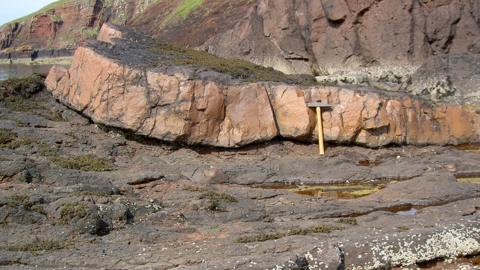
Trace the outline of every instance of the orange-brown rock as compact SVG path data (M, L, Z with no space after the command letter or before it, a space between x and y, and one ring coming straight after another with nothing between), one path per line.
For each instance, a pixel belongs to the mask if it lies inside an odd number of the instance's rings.
M332 109L323 113L326 140L341 143L352 143L375 147L393 144L455 144L480 141L480 114L474 110L451 104L432 104L425 100L402 93L385 92L369 88L348 88L313 86L308 87L283 83L257 82L245 82L211 70L190 66L158 65L158 56L151 49L154 43L146 38L114 38L114 45L97 41L77 49L70 70L54 67L47 78L47 87L60 101L92 118L95 122L130 130L135 133L167 141L226 147L235 147L270 140L278 136L298 140L313 141L316 136L316 121L315 112L306 106L306 102L321 100L332 105Z

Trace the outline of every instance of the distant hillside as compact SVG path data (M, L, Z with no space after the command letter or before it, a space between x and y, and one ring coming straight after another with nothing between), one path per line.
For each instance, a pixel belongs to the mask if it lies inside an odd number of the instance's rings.
M0 30L0 49L45 48L55 48L74 47L97 34L99 28L105 21L131 27L167 42L201 48L221 56L241 58L289 73L322 73L331 68L355 68L361 66L417 66L433 55L470 52L480 54L480 1L470 0L433 0L427 1L393 0L238 0L234 1L218 0L62 0L54 3L35 13L3 26Z

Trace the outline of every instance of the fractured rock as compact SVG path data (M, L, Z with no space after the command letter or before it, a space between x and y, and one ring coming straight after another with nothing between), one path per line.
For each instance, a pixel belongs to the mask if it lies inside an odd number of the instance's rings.
M237 147L270 140L278 136L297 140L312 141L316 138L316 119L314 111L306 107L306 102L321 100L332 105L332 109L323 113L326 140L341 143L353 143L376 147L392 144L438 145L478 142L480 135L480 115L470 108L449 104L432 104L428 101L405 94L387 92L365 87L341 87L305 86L290 84L286 82L259 82L245 81L232 75L215 71L205 72L209 68L161 62L162 59L170 57L168 53L154 52L155 41L117 26L123 32L124 38L112 39L113 43L93 42L77 49L72 65L69 70L53 67L46 81L47 87L59 101L90 117L95 122L128 130L132 132L166 141L198 145L208 145L222 147Z

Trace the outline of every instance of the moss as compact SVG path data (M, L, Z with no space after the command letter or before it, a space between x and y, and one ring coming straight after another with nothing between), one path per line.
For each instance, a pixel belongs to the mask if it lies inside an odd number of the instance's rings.
M457 177L457 181L461 183L468 184L480 184L480 177L459 177L458 179Z
M292 84L311 85L316 84L315 77L308 75L287 75L272 68L263 67L241 59L227 59L215 56L206 52L192 49L182 48L174 45L166 44L158 44L150 50L163 56L158 63L160 65L186 65L207 68L222 73L230 74L234 78L250 82L267 81L288 83Z
M302 235L319 234L319 233L326 234L330 233L336 230L340 230L344 228L327 225L320 224L322 225L317 225L305 228L297 228L291 229L285 232L280 231L271 233L262 233L254 235L238 237L235 241L237 243L242 243L261 242L279 239L288 236Z
M179 5L177 5L173 11L165 17L161 24L161 28L169 24L174 21L187 18L191 13L203 4L204 0L182 0Z
M111 195L105 192L104 192L96 191L98 192L86 191L81 191L83 192L78 192L74 193L74 195L79 196L88 196L103 197L107 197Z
M399 232L406 232L410 230L410 228L406 226L398 226L397 228Z
M183 187L183 190L191 192L200 193L204 193L205 191L205 193L209 191L207 188L194 186L190 185L188 185Z
M88 213L88 208L85 204L79 203L67 203L62 206L62 207L60 211L60 223L63 224L69 224L70 221L77 218L81 219L82 218L86 217Z
M44 89L44 77L39 75L32 75L32 76L20 78L11 78L0 82L0 100L4 101L4 99L9 97L16 96L24 98L31 98L35 94L39 92Z
M43 206L39 205L33 205L30 209L30 210L46 216L47 214L47 213Z
M16 133L4 129L0 129L0 147L3 148L4 148L11 144L17 137Z
M13 140L6 144L0 144L0 148L16 149L22 146L26 146L31 145L35 142L29 138L17 137Z
M39 75L32 75L32 76L21 78L12 78L4 81L0 81L0 102L7 108L11 110L17 111L34 113L52 121L65 121L59 112L53 111L50 107L45 105L45 100L41 98L34 98L36 94L43 90L45 88L44 81L44 77Z
M221 207L222 203L234 203L239 201L234 197L228 194L222 193L217 193L213 191L210 191L205 193L200 196L200 199L206 199L208 203L207 205L207 209L211 211L221 211Z
M16 195L9 197L7 200L7 205L13 208L18 207L23 207L29 211L34 204L30 202L29 197L25 195Z
M283 233L275 232L277 233L263 233L255 235L248 236L244 236L240 237L235 240L236 243L246 243L259 242L263 242L272 240L276 240L284 237L287 236Z
M52 22L56 23L60 23L64 21L63 20L62 17L56 14L52 15L50 17L52 21Z
M85 171L94 171L98 172L105 171L111 171L113 168L113 164L110 160L98 157L94 155L88 154L87 155L83 155L71 157L56 157L52 158L52 161L59 166L67 169L71 169Z
M37 239L32 242L27 244L17 245L13 245L8 247L7 250L17 252L30 252L34 253L42 251L47 251L58 250L66 248L66 244L59 241L47 240L41 240Z
M97 36L99 32L99 29L97 28L83 28L81 32L82 36L86 39L95 39Z
M357 219L353 218L342 218L338 220L337 223L345 224L350 225L358 225Z
M328 225L316 225L311 227L306 228L294 229L288 231L286 235L292 236L293 235L306 235L319 233L323 233L327 234L332 232L336 230L340 230L342 228Z

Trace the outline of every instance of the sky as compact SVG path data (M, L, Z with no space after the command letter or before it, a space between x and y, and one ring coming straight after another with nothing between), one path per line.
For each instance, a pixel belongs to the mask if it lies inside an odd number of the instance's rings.
M5 23L24 16L39 10L46 5L50 3L55 2L55 0L0 0L0 25L3 25Z

